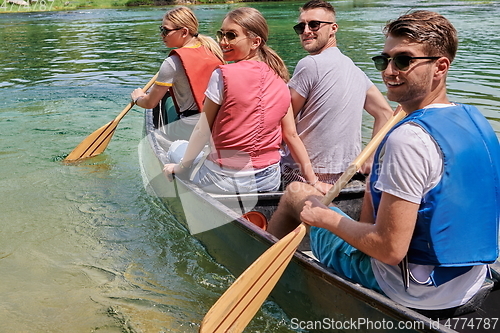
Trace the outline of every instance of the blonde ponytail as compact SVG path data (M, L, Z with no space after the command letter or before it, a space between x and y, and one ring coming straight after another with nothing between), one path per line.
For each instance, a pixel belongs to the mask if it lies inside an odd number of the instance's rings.
M260 56L263 62L264 62L271 68L275 71L278 76L280 76L287 83L290 79L290 75L288 69L283 61L275 51L265 44L263 44L260 49Z
M198 35L194 37L204 46L212 52L217 58L221 60L222 63L226 63L225 62L223 58L223 54L221 49L218 43L212 38L208 36L199 34Z

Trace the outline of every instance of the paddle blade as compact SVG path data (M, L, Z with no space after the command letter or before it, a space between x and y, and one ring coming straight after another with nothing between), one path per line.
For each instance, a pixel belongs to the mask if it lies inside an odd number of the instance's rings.
M238 333L242 332L257 312L283 273L304 236L306 232L306 228L302 223L300 226L276 243L265 252L248 268L239 277L218 300L211 308L202 321L199 332L202 333L221 333L225 332Z
M111 139L120 121L134 105L134 102L130 102L120 113L115 119L97 130L91 134L78 145L64 160L64 162L71 162L86 158L92 157L100 154L105 150ZM152 86L158 77L158 73L156 73L150 81L144 86L143 90L146 91Z
M118 123L116 119L101 127L95 131L86 138L63 160L66 162L70 162L78 160L95 156L101 154L105 150L111 139L117 127Z

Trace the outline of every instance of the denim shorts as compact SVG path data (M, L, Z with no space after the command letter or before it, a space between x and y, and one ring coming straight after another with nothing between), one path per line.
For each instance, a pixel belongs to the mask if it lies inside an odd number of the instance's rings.
M192 181L198 185L206 191L213 193L231 194L248 193L278 191L280 184L281 176L279 163L277 163L261 170L252 175L246 176L229 176L217 172L211 169L205 164L203 164Z
M179 163L181 159L182 159L184 155L188 145L188 141L186 140L177 140L173 141L167 152L167 158L170 163ZM193 163L194 165L199 162L203 154L201 151L198 156L195 159Z
M316 227L311 227L310 232L311 248L313 253L319 261L328 267L333 268L337 273L354 281L368 288L383 294L376 280L372 269L370 257L352 246L336 235L325 229ZM329 208L345 216L348 216L335 206Z
M226 194L234 194L264 192L276 191L280 188L281 174L279 163L274 164L250 174L247 171L239 175L236 169L233 176L229 176L222 172L218 172L209 167L208 161L205 161L194 176L193 182L199 186L204 190L211 193ZM178 163L183 156L189 142L183 140L179 140L173 142L167 154L167 158L174 163ZM203 153L200 153L192 165L198 164Z

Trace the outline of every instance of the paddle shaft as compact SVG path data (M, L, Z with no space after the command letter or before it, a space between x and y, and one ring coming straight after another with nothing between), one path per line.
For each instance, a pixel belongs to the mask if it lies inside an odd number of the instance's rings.
M81 159L95 156L103 152L106 148L119 122L135 104L132 100L121 112L116 118L92 133L87 137L66 157L64 161L75 161ZM157 78L158 73L144 86L143 90L146 91L153 85Z
M353 162L349 166L339 179L323 198L322 203L326 205L330 204L339 194L341 191L368 158L376 149L385 136L392 127L406 116L406 114L402 109L399 112L395 113L371 140Z

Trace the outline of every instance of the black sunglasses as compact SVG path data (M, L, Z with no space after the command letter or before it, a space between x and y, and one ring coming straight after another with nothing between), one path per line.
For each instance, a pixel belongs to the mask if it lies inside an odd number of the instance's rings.
M182 29L182 27L180 28L169 29L164 27L164 26L160 25L162 26L159 26L159 29L162 36L163 37L167 36L171 31L174 31Z
M386 70L388 66L390 61L393 60L395 65L398 70L403 71L407 71L413 59L428 59L435 60L441 57L414 57L406 55L397 55L391 58L385 55L379 55L371 58L374 62L374 63L377 70L382 71Z
M229 41L234 40L237 36L237 34L231 31L224 32L220 30L219 29L216 33L217 41L220 42L221 42L224 37Z
M313 31L318 31L320 28L322 23L327 24L332 24L335 22L328 22L324 21L312 20L307 23L303 22L296 24L298 25L293 26L294 31L299 35L304 33L306 25L308 25L310 30Z

